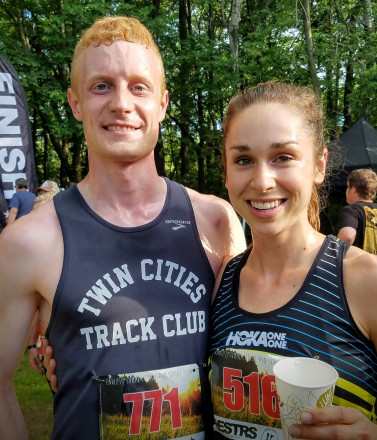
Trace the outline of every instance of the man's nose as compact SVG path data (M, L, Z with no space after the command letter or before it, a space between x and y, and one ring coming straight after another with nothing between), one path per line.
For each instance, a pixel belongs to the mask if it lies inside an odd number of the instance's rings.
M110 104L110 110L120 113L127 113L131 111L134 107L134 97L133 95L126 85L123 85L116 87L112 94Z

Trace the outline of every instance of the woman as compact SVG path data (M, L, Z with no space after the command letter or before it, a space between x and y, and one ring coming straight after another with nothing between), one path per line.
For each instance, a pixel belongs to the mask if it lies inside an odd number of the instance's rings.
M319 232L319 202L317 188L324 182L328 152L324 143L322 113L313 93L308 89L275 82L267 82L247 90L230 101L224 125L224 159L226 184L233 207L248 223L252 231L253 246L229 262L224 269L213 305L211 351L211 367L212 397L215 415L215 438L240 438L281 439L279 413L272 367L281 356L305 356L316 357L333 365L339 373L333 407L306 411L301 416L303 424L291 427L290 433L293 438L318 439L377 439L376 412L377 380L377 322L377 261L375 257L330 236L326 237ZM297 411L294 402L292 408L282 410Z

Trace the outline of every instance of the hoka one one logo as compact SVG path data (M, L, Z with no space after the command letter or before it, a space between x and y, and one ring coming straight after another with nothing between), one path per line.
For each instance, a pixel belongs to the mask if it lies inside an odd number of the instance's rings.
M176 225L172 227L172 230L176 230L187 227L185 226L191 224L191 221L181 220L165 220L166 225L167 224L172 224Z
M286 333L268 332L262 331L238 331L234 333L230 332L225 345L250 346L258 347L260 346L272 348L280 348L287 349Z

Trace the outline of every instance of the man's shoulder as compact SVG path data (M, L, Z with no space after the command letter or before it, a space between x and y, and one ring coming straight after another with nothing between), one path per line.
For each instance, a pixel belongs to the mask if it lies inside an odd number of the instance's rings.
M10 208L14 207L18 207L18 206L20 199L19 192L15 192L12 196L10 200L9 206Z
M11 198L11 202L13 200L15 200L19 199L19 192L14 192L14 193Z
M348 205L350 207L358 207L369 206L375 208L377 208L377 203L367 201L363 200L359 200L355 202Z
M377 203L373 202L365 201L357 201L359 202L355 202L353 205L363 208L366 207L368 207L372 209L377 209Z
M186 188L192 204L193 204L194 209L196 208L202 211L211 213L215 215L227 215L228 211L233 211L233 209L229 202L217 196L210 194L204 194L189 188Z
M32 192L28 191L20 191L16 193L18 198L23 199L35 199L36 195Z
M228 255L235 255L244 250L246 246L244 233L239 219L231 204L227 201L214 195L202 194L196 191L188 189L189 194L200 233L203 233L205 238L211 243L218 247L217 252L223 256Z
M347 215L347 214L356 215L363 212L363 206L362 202L357 201L357 202L352 203L345 206L341 208L341 209L339 212L340 215L344 214Z
M11 248L27 254L32 254L40 249L46 250L50 243L52 248L54 240L61 235L60 228L53 205L49 206L46 204L37 210L29 213L6 227L0 235L0 248Z
M64 252L62 236L58 221L54 217L52 208L45 205L36 210L24 216L7 226L0 235L0 280L7 285L9 289L22 294L37 292L51 303L53 298L61 271Z
M187 189L197 221L202 224L215 229L220 233L230 234L229 233L233 223L239 223L237 216L231 204L227 201L217 196L209 194L203 194L191 189Z
M365 208L368 208L373 210L377 210L377 203L370 202L364 201L357 201L344 207L341 212L343 212L346 214L351 214L361 216L363 217L365 212Z

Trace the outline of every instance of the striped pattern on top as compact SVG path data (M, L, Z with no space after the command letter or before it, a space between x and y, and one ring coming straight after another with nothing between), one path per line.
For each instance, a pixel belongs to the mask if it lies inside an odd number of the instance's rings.
M377 370L377 352L372 343L359 331L349 310L343 286L343 259L349 245L333 236L327 236L302 286L290 301L282 307L267 313L258 314L247 312L238 307L238 289L240 272L252 250L246 251L230 261L225 269L212 310L212 322L211 353L228 348L239 348L285 356L303 356L316 357L331 364L337 369L339 376L335 393L334 404L357 407L372 420L376 422Z

